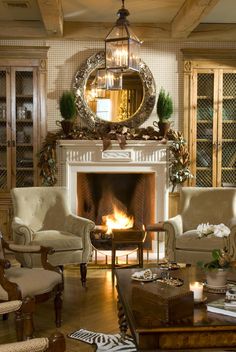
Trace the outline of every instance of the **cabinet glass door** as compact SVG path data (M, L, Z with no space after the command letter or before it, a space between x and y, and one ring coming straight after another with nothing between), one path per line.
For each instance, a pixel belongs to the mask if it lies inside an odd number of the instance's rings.
M196 125L197 125L196 136L196 186L205 187L212 187L212 177L213 155L213 129L214 107L214 73L197 73L197 108Z
M34 156L35 152L34 147L34 130L34 122L35 118L34 113L34 71L31 69L15 69L15 127L13 140L15 140L15 151L13 161L15 172L15 186L18 187L34 186Z
M220 178L221 178L221 186L236 186L236 73L230 72L224 72L223 75L223 85L222 108L222 143L219 143L219 147L222 147L222 151L218 150L221 155L221 162L222 166Z
M7 74L5 69L0 69L0 190L4 190L7 189L8 182L7 171L7 110L6 89L7 85L6 84Z

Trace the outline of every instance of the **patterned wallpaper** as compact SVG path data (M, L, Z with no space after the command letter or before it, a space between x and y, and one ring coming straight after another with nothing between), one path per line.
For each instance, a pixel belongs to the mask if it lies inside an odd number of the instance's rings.
M58 107L58 100L63 90L72 88L74 76L80 65L85 59L97 51L104 48L104 43L100 41L78 41L72 40L68 41L62 40L0 40L0 45L16 45L43 46L45 45L50 47L48 54L48 99L47 104L48 118L47 122L49 131L56 130L56 120L60 120L60 113ZM170 92L174 102L173 127L182 131L183 125L183 88L182 57L181 48L236 48L236 43L232 42L223 43L199 42L186 43L180 42L170 43L172 42L156 42L152 43L143 43L141 50L141 58L149 67L153 74L156 84L157 94L161 87ZM151 125L156 118L155 108L150 117L143 126Z

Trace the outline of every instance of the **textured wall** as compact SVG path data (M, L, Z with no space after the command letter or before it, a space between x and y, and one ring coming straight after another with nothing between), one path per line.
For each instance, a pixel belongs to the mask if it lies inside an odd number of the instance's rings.
M97 41L89 41L40 40L1 40L0 45L30 45L41 46L45 45L50 47L48 54L48 99L47 103L48 117L48 130L56 130L56 120L60 119L60 113L58 109L58 100L63 90L72 88L74 75L82 62L88 57L97 51L104 48L104 43ZM182 131L183 125L183 107L182 103L183 97L183 81L181 48L236 48L236 43L182 43L178 42L174 43L159 43L143 43L141 50L141 58L149 67L153 74L156 83L157 93L161 87L170 92L174 102L173 127ZM151 125L156 118L155 108L152 114L144 126Z

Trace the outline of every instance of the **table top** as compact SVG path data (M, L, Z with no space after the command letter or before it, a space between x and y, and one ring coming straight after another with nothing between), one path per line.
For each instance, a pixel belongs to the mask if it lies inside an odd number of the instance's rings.
M206 304L200 304L194 305L194 311L193 318L190 322L186 323L165 324L162 322L157 326L149 328L140 324L140 319L137 319L136 313L132 310L132 290L135 286L142 285L145 289L145 285L159 285L159 282L148 282L144 283L132 280L131 275L138 270L137 268L135 269L116 269L115 273L117 281L117 288L120 300L124 309L127 320L132 333L136 334L136 333L152 331L188 331L197 330L201 331L206 330L222 330L222 327L229 328L232 330L236 330L236 319L229 316L207 312ZM189 283L197 281L205 281L205 275L203 271L194 267L188 267L175 270L171 270L170 272L172 276L182 279L186 288L189 289ZM224 294L204 292L204 294L207 298L207 303L218 299L224 297ZM236 271L234 270L229 273L230 282L236 282ZM156 268L151 268L152 272L160 276L160 269Z

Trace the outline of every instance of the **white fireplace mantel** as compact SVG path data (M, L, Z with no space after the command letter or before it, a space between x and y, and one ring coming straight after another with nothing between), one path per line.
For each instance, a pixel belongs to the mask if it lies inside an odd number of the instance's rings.
M58 176L58 181L59 185L68 187L71 207L72 212L77 213L77 195L80 196L77 187L77 173L153 173L155 176L155 184L153 190L155 193L155 221L165 220L168 216L168 145L159 143L155 141L132 140L127 142L125 149L121 149L117 141L113 141L109 149L103 151L103 143L99 140L59 140L57 144Z

